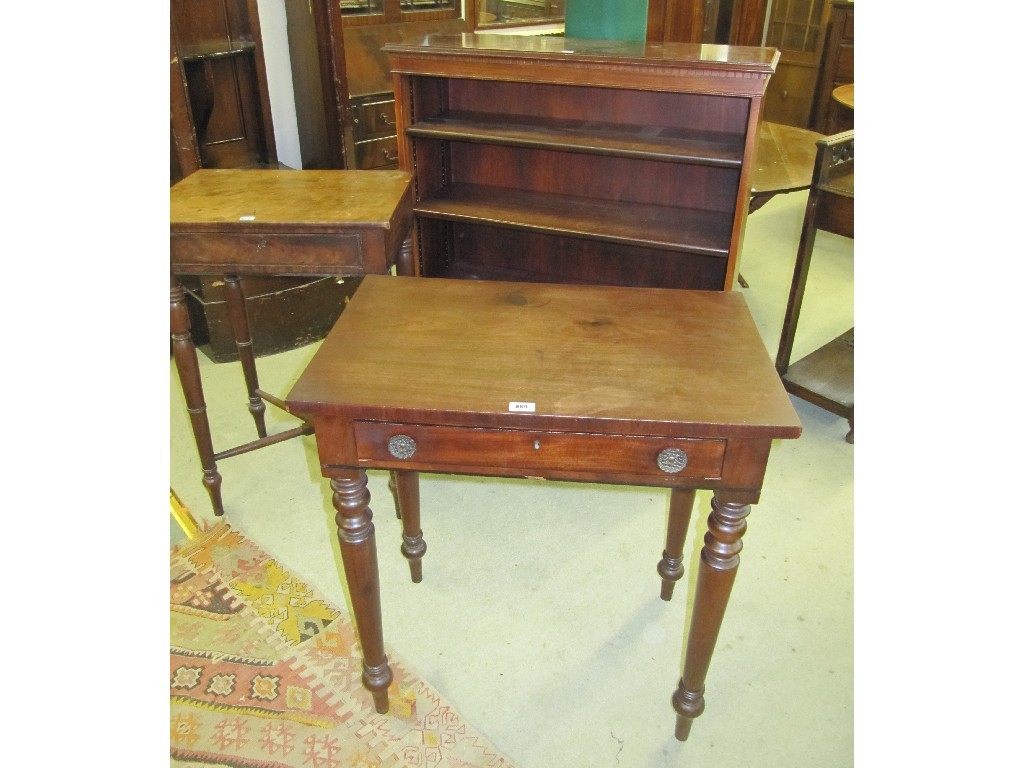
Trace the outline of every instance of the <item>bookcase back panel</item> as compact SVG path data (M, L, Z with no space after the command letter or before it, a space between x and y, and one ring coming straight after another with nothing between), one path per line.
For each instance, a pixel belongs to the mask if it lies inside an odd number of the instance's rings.
M740 170L655 161L645 161L609 156L588 156L583 163L579 153L509 147L474 143L452 142L450 146L451 170L450 180L454 182L503 187L535 192L689 208L730 213L735 209Z
M597 87L452 79L447 81L447 110L523 116L539 116L559 120L582 120L611 123L686 128L734 133L746 126L750 99L699 94L685 94ZM428 116L420 113L419 119Z
M724 284L727 259L617 244L585 239L525 232L462 223L430 222L426 229L448 226L451 230L452 251L447 255L447 263L436 274L463 277L573 283L611 284L633 286L721 290Z

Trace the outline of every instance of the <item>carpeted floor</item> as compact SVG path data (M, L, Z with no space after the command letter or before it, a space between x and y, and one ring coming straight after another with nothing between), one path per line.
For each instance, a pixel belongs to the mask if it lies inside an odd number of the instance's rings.
M390 692L391 710L387 716L377 714L362 687L359 648L348 614L332 606L311 585L226 523L219 523L172 551L170 578L170 737L172 765L207 764L245 768L425 766L456 768L514 768L514 764L502 755L436 692L389 649L388 654L395 676Z

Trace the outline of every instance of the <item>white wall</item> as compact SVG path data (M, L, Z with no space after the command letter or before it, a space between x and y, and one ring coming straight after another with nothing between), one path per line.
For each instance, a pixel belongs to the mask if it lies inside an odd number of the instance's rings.
M257 0L271 108L278 159L283 164L295 169L302 169L288 42L286 14L283 0Z

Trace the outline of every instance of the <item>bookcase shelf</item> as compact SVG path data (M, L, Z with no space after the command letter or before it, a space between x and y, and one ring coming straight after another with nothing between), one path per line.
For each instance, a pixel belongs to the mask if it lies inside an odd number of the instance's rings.
M736 168L743 164L743 136L690 129L613 123L585 120L542 120L528 116L495 115L478 113L452 113L420 121L406 129L410 136L421 138L500 144L511 146L556 149L572 152L608 155Z
M436 196L417 203L413 211L421 217L473 223L548 234L646 246L728 258L731 218L720 212L699 211L667 206L649 205L575 196L543 194L514 189L464 184L450 184Z

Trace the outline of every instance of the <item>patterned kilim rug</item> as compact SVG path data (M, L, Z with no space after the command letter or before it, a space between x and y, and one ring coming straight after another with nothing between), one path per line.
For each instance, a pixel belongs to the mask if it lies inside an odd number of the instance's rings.
M387 715L378 715L361 683L362 672L358 644L349 615L329 604L296 575L224 522L171 552L170 737L172 765L207 764L240 768L426 766L441 768L516 768L388 648L388 655L395 677L390 691L391 709Z

